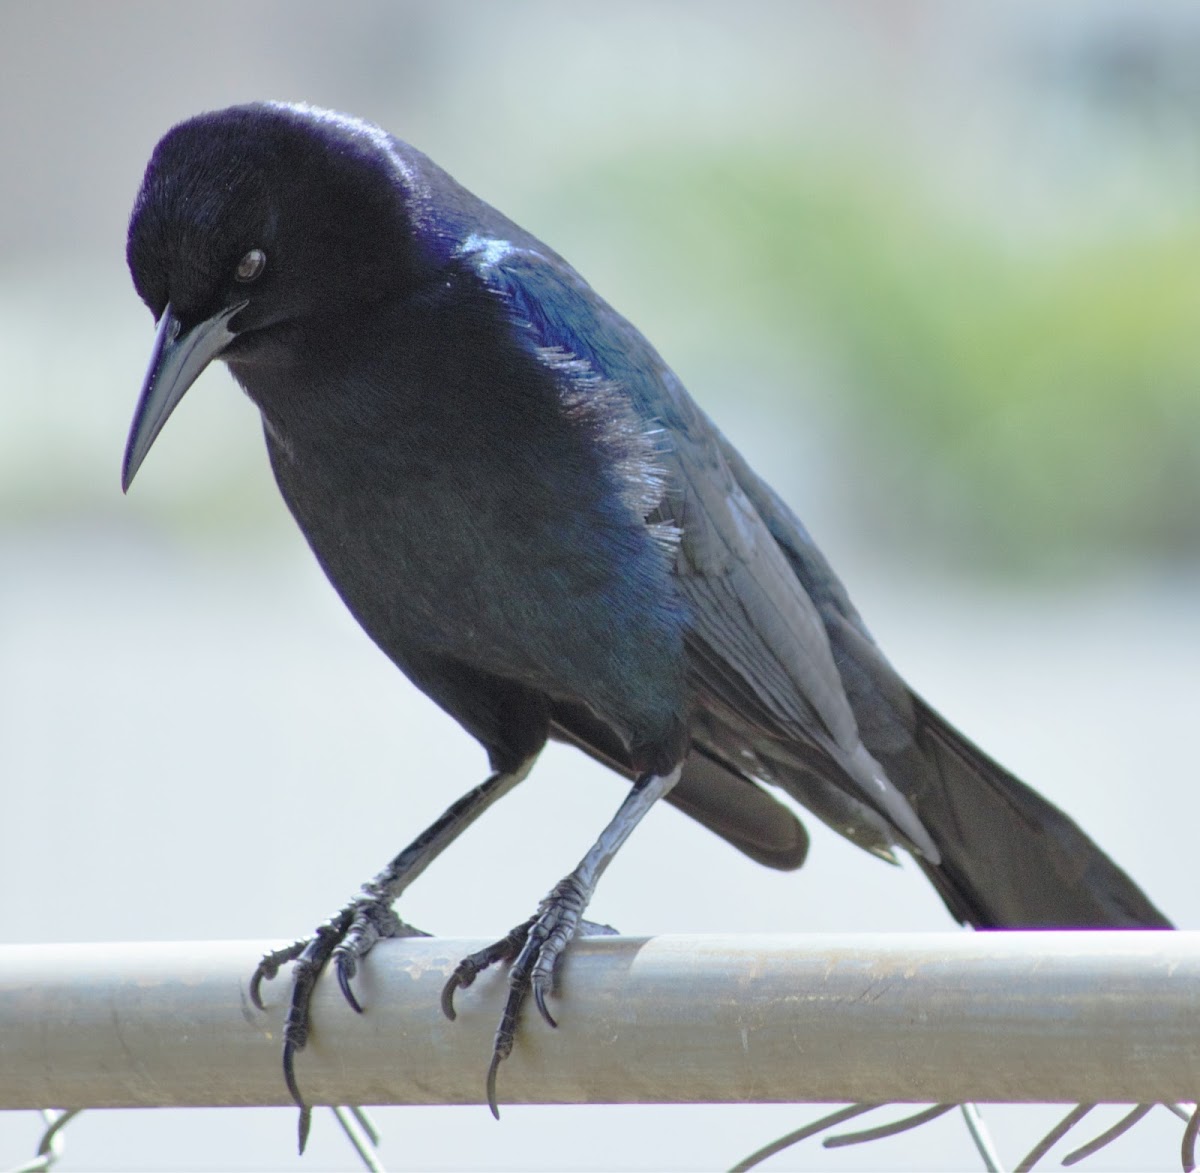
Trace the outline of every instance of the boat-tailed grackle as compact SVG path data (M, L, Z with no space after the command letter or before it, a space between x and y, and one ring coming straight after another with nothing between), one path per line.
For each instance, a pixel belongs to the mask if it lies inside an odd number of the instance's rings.
M767 867L797 868L805 857L808 836L779 791L880 859L910 852L957 919L979 927L1171 927L1138 887L1067 817L982 753L909 689L881 652L805 527L722 436L649 343L555 252L462 187L421 153L365 121L304 106L261 102L201 115L172 128L154 149L130 219L127 256L135 285L159 326L124 458L123 485L128 486L169 414L208 362L221 358L261 412L270 460L283 497L342 600L387 657L486 748L493 772L396 858L314 937L264 959L252 986L296 961L283 1056L288 1084L307 1121L293 1063L306 1038L312 985L330 959L350 1003L354 970L378 938L406 931L391 906L403 889L484 810L526 776L548 737L567 740L631 780L629 794L582 860L512 932L456 969L443 1003L487 965L510 960L509 992L488 1076L488 1102L529 993L546 1019L555 965L575 933L601 873L656 800L669 801Z

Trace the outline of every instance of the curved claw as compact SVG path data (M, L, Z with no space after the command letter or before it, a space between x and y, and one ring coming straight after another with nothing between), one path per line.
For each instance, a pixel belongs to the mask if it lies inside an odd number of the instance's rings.
M535 980L533 986L534 999L537 1007L542 1017L551 1027L558 1028L558 1023L548 1010L545 999L546 997L546 988L545 983Z
M295 1104L303 1111L306 1106L299 1090L295 1074L294 1056L299 1047L290 1039L285 1039L282 1051L282 1066L286 1086Z
M489 946L472 954L460 961L442 991L441 1004L443 1012L450 1021L455 1020L456 1014L453 1004L455 992L470 986L479 974L497 962L511 960L520 953L528 935L529 930L537 918L533 917L514 928L503 938Z
M339 953L336 958L336 973L339 986L344 998L354 1011L360 1014L364 1013L363 1008L353 991L350 980L356 975L357 965L353 957L344 953Z
M300 1155L304 1154L311 1126L312 1112L311 1108L306 1105L301 1105L298 1122L298 1148Z
M454 997L461 984L456 970L443 987L440 1000L442 1012L448 1020L455 1022L457 1015L454 1005Z
M490 1063L486 1080L486 1090L487 1102L492 1115L496 1120L500 1119L497 1100L497 1079L499 1066L504 1056L495 1049Z
M252 1003L260 1010L266 1010L261 991L262 982L272 980L276 977L282 965L293 961L304 951L308 944L308 940L300 940L285 948L272 951L263 956L250 979L249 992Z
M261 994L261 985L264 980L272 980L276 973L268 973L261 962L252 976L249 986L249 995L253 1005L259 1010L265 1012L266 1007Z

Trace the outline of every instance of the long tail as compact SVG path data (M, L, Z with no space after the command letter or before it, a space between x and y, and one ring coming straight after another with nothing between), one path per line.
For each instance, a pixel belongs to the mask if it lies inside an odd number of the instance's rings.
M982 928L1084 927L1173 928L1137 885L1068 817L969 742L909 689L872 639L836 575L793 512L722 437L722 449L735 477L761 516L820 613L864 745L908 799L941 852L941 865L921 865L956 918Z
M1170 928L1174 927L1137 886L1069 817L984 754L914 695L914 750L881 762L894 782L906 793L943 853L940 866L920 865L957 919L980 928L1053 927Z

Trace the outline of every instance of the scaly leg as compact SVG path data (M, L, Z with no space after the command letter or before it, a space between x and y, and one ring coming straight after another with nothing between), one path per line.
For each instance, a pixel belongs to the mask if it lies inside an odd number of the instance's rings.
M361 894L315 931L314 936L263 956L250 982L250 995L255 1005L262 1009L261 982L274 978L282 965L295 960L291 998L283 1033L283 1073L290 1093L300 1110L300 1151L304 1150L312 1113L298 1089L294 1068L295 1056L306 1045L310 1028L310 1006L316 981L332 957L341 991L355 1012L363 1012L350 984L360 962L380 939L427 934L405 924L391 907L403 891L444 850L486 810L528 775L536 757L530 757L512 771L495 773L450 806L439 819L393 859L382 872L363 885Z
M530 991L543 1018L552 1026L557 1025L547 1008L546 995L552 990L555 971L563 952L581 925L581 918L605 869L633 830L657 800L669 792L679 779L682 766L665 775L641 775L613 818L576 868L553 888L539 906L536 914L491 946L462 960L442 992L442 1008L451 1020L455 1016L453 1001L455 992L472 984L479 973L498 961L513 960L506 1004L497 1030L486 1083L488 1105L498 1119L496 1084L499 1065L512 1051L519 1013Z

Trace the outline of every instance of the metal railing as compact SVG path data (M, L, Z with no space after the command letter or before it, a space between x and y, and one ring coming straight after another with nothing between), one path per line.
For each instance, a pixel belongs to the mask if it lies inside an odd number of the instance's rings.
M591 938L573 945L558 980L557 1031L530 1013L500 1077L500 1103L933 1102L1181 1103L1194 1100L1200 1084L1200 932L1007 932L993 933ZM280 1074L280 1031L288 987L285 977L267 988L268 1012L255 1010L247 997L247 978L268 942L0 946L0 1108L278 1105L289 1102ZM315 1104L458 1104L483 1102L483 1079L502 996L504 972L489 972L459 997L456 1023L441 1016L439 991L458 960L480 943L439 937L381 943L355 983L366 1014L352 1012L331 980L321 983L314 1002L312 1037L297 1063L298 1081Z

